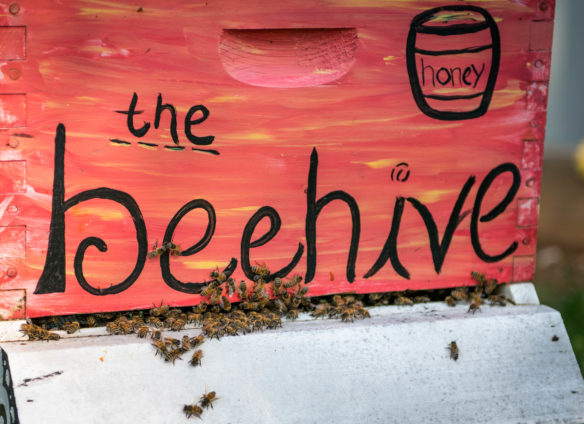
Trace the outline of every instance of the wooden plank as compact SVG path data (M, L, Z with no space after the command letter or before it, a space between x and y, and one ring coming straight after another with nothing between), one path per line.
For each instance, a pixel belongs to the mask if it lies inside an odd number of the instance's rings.
M145 2L72 1L65 3L22 1L18 12L0 16L0 26L26 28L26 57L5 81L4 92L1 96L3 116L19 118L3 124L25 127L0 131L8 146L0 151L2 161L26 161L26 179L17 214L1 218L27 228L27 258L6 265L17 270L15 277L2 279L0 288L27 290L29 316L149 307L162 301L180 306L200 302L199 292L211 269L236 264L235 279L249 278L252 264L264 262L275 272L293 262L288 274L303 274L311 294L439 288L471 283L470 270L480 270L502 281L514 280L514 258L535 255L536 208L523 220L519 198L537 205L549 72L553 2L495 0L487 4L479 1L432 11L443 2L318 1L300 0L285 4L255 0L242 5L232 0ZM145 258L153 243L171 240L187 251L180 257ZM545 35L540 35L534 22L544 23ZM267 234L273 219L275 234Z

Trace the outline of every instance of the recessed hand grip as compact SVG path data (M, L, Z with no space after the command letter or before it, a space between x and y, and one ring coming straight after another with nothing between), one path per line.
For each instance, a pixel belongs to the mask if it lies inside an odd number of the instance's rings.
M243 30L229 29L223 30L219 47L219 54L223 67L234 79L253 86L288 88L315 86L325 84L339 79L349 71L355 59L355 54L358 44L357 30L353 28L310 28L306 29L247 29Z

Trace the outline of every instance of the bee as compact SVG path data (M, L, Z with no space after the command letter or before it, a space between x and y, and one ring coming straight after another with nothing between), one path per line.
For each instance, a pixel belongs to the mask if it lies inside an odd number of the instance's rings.
M218 305L221 299L222 290L220 287L218 291L217 289L210 298L209 300L209 304L213 306L214 305Z
M167 248L165 245L160 245L162 246L158 247L155 249L154 250L156 254L156 256L159 256L167 252L168 249Z
M450 358L455 361L458 359L459 355L459 350L457 345L455 341L451 341L451 342L447 347L450 351Z
M488 301L489 301L491 306L495 305L506 306L507 302L507 300L504 296L500 295L491 295L488 297Z
M480 307L480 303L475 300L472 301L467 312L471 312L474 314L478 309L479 313L481 311Z
M169 242L166 247L172 256L180 256L182 252L180 246L177 245L171 242Z
M180 344L180 340L170 337L165 337L163 340L164 344L168 346L179 346Z
M91 316L88 316L86 320L87 326L90 327L94 327L96 325L96 321L95 317Z
M241 302L240 306L245 310L252 310L256 311L259 310L261 305L260 302Z
M227 291L229 296L232 296L235 292L236 290L235 281L233 278L229 278L227 281Z
M158 307L155 307L151 309L149 313L150 313L151 316L158 317L165 315L169 310L170 309L169 305L164 305L161 303L162 304Z
M281 315L285 314L286 313L288 309L282 300L278 299L275 299L272 304L272 306L275 312Z
M184 328L184 327L186 324L186 320L182 319L183 318L179 318L174 320L170 327L173 331L179 331Z
M299 295L301 296L305 296L308 292L309 288L307 286L303 286L305 287L300 288L298 292Z
M229 312L231 309L231 304L227 297L226 296L222 296L221 299L221 307L224 311Z
M157 251L158 241L156 241L153 246L151 251L149 251L147 255L149 259L151 259L157 257L158 255Z
M486 295L490 295L496 290L498 283L499 282L495 279L489 279L486 284L484 290Z
M282 292L282 282L281 278L277 277L274 280L273 285L273 289L275 297L276 296L280 296Z
M150 328L144 325L140 327L139 327L137 331L137 336L140 338L145 338L150 332Z
M289 289L294 287L301 283L302 279L302 276L298 275L297 275L293 277L288 281L289 282L284 283L284 288Z
M459 301L466 301L468 298L468 292L466 289L462 288L456 288L451 291L451 296L455 299Z
M327 304L320 304L316 306L316 307L312 312L311 314L313 317L318 318L326 316L329 312L329 305Z
M28 336L29 340L37 340L41 339L42 330L44 330L42 328L33 324L32 324L25 323L21 325L20 330L23 334L24 335Z
M165 357L165 361L170 362L174 365L176 359L181 359L180 357L184 352L182 349L178 348L166 352Z
M456 301L452 296L448 296L445 298L445 302L449 305L448 306L452 307L456 306Z
M162 330L158 329L152 331L152 336L151 334L152 339L157 340L161 340L162 336Z
M157 317L153 316L149 316L146 320L146 323L149 324L153 325L158 328L162 328L164 325L164 323Z
M190 323L194 323L199 324L202 322L203 318L202 314L193 312L187 314L187 321Z
M200 419L200 416L203 412L202 408L199 406L195 404L191 405L184 405L183 410L183 411L186 415L187 418L191 418L189 417L194 416Z
M264 264L258 264L256 261L256 265L252 266L251 269L253 273L262 277L267 277L269 276L270 272L266 265Z
M119 329L121 334L129 334L134 332L134 328L131 322L127 321L120 321L118 325Z
M111 321L106 324L106 330L108 333L116 335L117 334L121 334L121 330L119 326L119 323L115 321Z
M370 318L371 318L369 311L363 307L360 307L358 311L358 315L359 315L361 319Z
M144 323L143 319L138 316L137 316L133 318L131 322L134 329L135 331L144 325Z
M160 354L163 356L165 356L168 350L166 344L163 342L165 341L157 340L151 345L154 346L156 349L156 355Z
M300 295L296 294L295 293L292 297L291 303L293 308L298 308L300 305L302 301L302 297Z
M553 335L553 337L551 339L552 342L555 342L559 341L559 337L557 335Z
M381 301L383 297L383 294L381 293L370 293L368 296L369 302L375 304Z
M217 268L211 272L210 276L214 279L221 283L226 281L227 279L227 275L223 272L219 271L219 269Z
M190 361L188 362L193 366L201 366L201 362L203 355L203 351L199 349L193 353L193 354Z
M291 320L296 320L298 317L299 313L298 309L292 309L287 311L286 318L287 318Z
M239 287L240 295L241 299L245 301L248 297L247 288L245 281L241 281Z
M426 303L431 301L431 299L427 296L417 296L413 298L414 303Z
M69 334L70 334L74 333L80 329L80 325L79 322L75 321L63 325L62 328L64 330Z
M226 334L231 336L235 336L238 335L238 332L236 328L230 325L226 325L224 328L225 335Z
M205 339L203 334L199 334L199 335L190 339L190 343L192 347L196 347L199 346L204 343Z
M201 407L206 408L210 407L209 406L213 409L213 402L217 400L216 394L215 391L210 391L212 392L207 392L203 395L202 395L200 399L200 403Z
M352 307L348 307L344 308L341 313L341 317L342 321L346 322L350 321L353 322L356 313L356 309Z
M394 300L395 305L406 305L410 306L413 305L413 301L409 298L404 296L399 296Z
M191 339L188 335L183 336L183 337L181 341L181 346L180 348L184 353L192 348Z
M200 294L202 295L200 296L206 297L212 295L215 289L219 284L217 281L211 281L208 285L203 288Z
M481 285L485 285L487 282L485 274L476 271L472 271L471 274L471 278L476 282Z

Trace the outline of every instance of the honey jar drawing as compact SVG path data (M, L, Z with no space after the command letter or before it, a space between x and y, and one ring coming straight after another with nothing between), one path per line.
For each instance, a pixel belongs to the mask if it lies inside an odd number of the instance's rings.
M436 119L452 121L476 118L484 115L487 111L492 97L500 63L500 38L497 26L493 18L485 9L476 6L450 5L431 9L415 16L411 23L406 46L406 54L407 68L414 100L421 111L428 116Z

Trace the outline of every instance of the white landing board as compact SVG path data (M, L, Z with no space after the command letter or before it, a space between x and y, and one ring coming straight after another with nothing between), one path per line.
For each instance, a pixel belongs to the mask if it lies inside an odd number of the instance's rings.
M8 354L19 418L22 424L36 423L176 423L199 422L197 418L187 419L182 411L183 404L196 402L206 389L216 391L219 398L201 417L204 423L294 424L299 423L397 423L401 424L458 423L584 423L584 383L559 313L545 306L533 305L498 307L483 306L482 311L472 315L463 304L451 309L443 304L432 303L411 307L381 307L371 309L372 318L352 323L303 317L295 322L285 322L283 328L204 342L202 367L191 368L186 357L172 365L155 356L150 341L131 336L96 336L94 331L80 333L89 337L73 337L54 342L4 342L1 346ZM461 352L458 361L452 360L446 345L455 340ZM189 329L169 336L195 335L201 330Z

